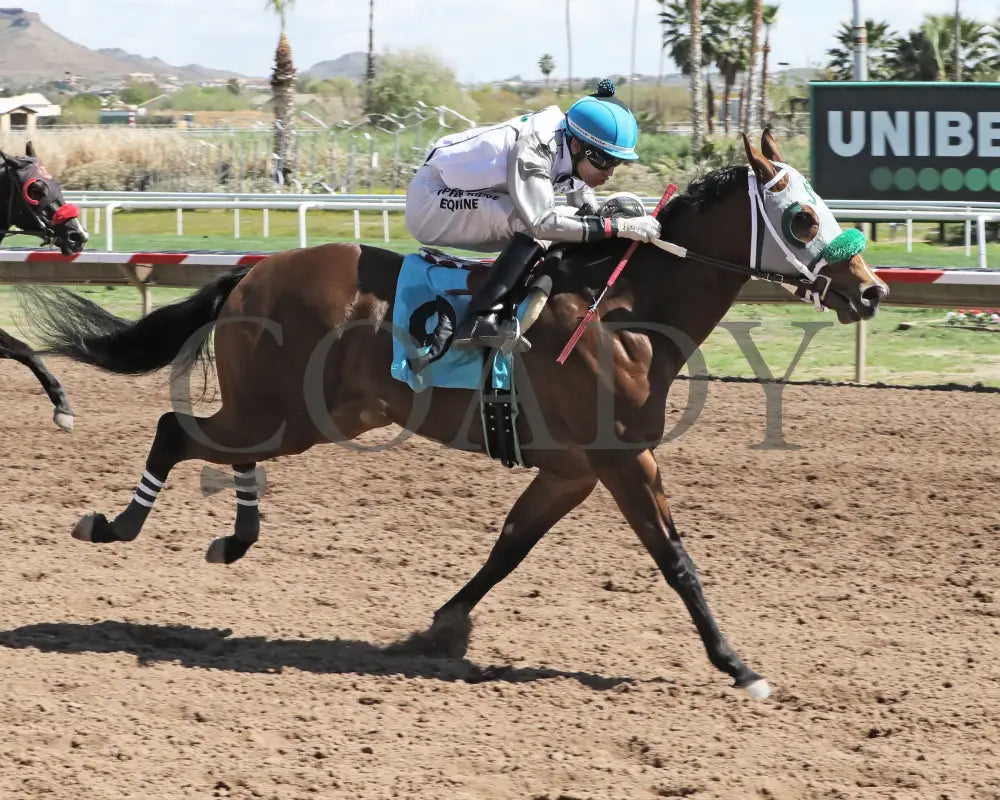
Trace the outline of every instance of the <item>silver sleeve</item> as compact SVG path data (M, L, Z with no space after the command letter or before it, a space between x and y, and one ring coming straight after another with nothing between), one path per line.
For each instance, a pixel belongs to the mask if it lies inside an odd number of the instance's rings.
M579 208L585 205L589 205L593 209L598 209L598 204L594 190L590 187L585 185L580 189L571 191L566 193L567 204L575 208Z
M586 218L557 213L554 190L550 175L554 155L547 144L534 135L529 134L516 142L509 155L507 188L515 209L521 220L525 224L527 233L536 239L552 241L582 241L593 237L593 223Z

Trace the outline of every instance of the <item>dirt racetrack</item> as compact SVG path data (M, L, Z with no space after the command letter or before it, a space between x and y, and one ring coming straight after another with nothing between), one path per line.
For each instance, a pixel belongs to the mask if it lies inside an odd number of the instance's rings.
M204 562L208 542L232 529L232 492L201 496L201 462L177 467L139 539L129 544L91 545L70 539L69 529L85 510L119 513L133 493L159 413L169 407L161 376L129 380L53 359L79 416L72 437L55 430L47 401L26 369L2 361L0 539L3 599L0 609L0 799L235 798L601 799L663 798L800 800L804 798L1000 799L1000 395L794 386L785 389L785 437L801 450L752 450L764 433L763 391L756 385L710 383L707 405L695 428L657 451L675 516L721 625L739 651L776 689L771 701L753 702L709 666L686 612L602 488L551 532L517 571L478 606L465 659L386 654L381 648L425 627L434 611L481 566L505 514L531 473L413 439L384 453L361 454L330 446L268 464L261 541L230 568Z

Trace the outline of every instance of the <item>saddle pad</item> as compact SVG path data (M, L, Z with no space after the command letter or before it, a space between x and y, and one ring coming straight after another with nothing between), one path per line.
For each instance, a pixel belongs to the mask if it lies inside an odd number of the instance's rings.
M417 339L434 331L443 308L455 322L462 319L470 302L467 286L469 271L461 268L437 266L417 254L409 254L404 259L398 280L393 312L393 351L391 375L419 392L429 387L478 389L484 386L486 350L460 350L449 347L443 356L414 375L408 359L427 352L430 347ZM491 363L493 388L504 389L509 387L512 356L497 351ZM451 294L452 290L462 294Z

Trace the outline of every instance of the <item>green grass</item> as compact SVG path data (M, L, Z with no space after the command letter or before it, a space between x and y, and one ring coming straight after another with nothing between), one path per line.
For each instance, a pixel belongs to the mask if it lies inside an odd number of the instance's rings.
M169 211L115 212L113 225L114 235L113 249L119 252L179 250L279 251L299 246L297 213L292 211L271 211L269 215L269 238L263 238L262 211L241 210L240 238L234 238L233 211L199 210L185 211L183 219L184 237L176 236L176 212ZM354 241L353 215L349 212L313 211L308 218L309 245L331 241ZM382 217L380 213L361 214L361 242L397 249L413 248L415 244L406 230L402 212L389 212L391 244L383 241ZM106 233L102 224L101 233L95 233L92 215L89 220L92 237L87 249L106 250Z
M174 211L119 211L114 214L114 250L119 251L143 251L204 249L250 251L278 251L299 246L297 213L290 211L270 211L269 238L262 237L262 211L241 210L241 237L233 238L233 215L232 211L200 210L184 212L184 237L176 236L176 216ZM913 253L906 253L901 228L895 240L889 240L888 225L880 225L880 242L869 242L865 255L871 264L881 266L907 266L978 267L978 252L974 242L968 257L963 245L943 245L926 241L937 235L937 225L914 225ZM418 246L409 235L401 212L389 212L391 242L384 243L381 213L361 214L361 241L405 252ZM308 217L308 244L354 239L353 215L349 212L312 211ZM106 249L105 230L93 235L93 216L89 218L92 235L89 250ZM988 265L1000 267L1000 242L987 244Z
M942 310L885 307L867 324L867 380L916 385L955 382L1000 387L1000 334L933 324L945 316ZM195 250L276 251L298 246L296 215L292 212L271 212L271 238L260 237L260 212L242 211L243 237L232 238L232 213L216 211L185 212L185 237L175 236L175 213L169 212L126 212L115 216L115 249L120 251ZM760 321L752 336L773 375L782 377L804 334L792 323L832 323L817 333L791 378L805 380L851 381L855 378L854 359L857 327L838 324L833 314L818 314L803 302L784 305L738 305L725 317L727 322ZM882 241L868 245L867 258L873 265L977 266L976 250L966 259L963 248L916 242L912 253L905 253L901 236L897 242ZM750 377L755 373L731 335L720 327L709 338L701 350L711 374ZM390 214L392 242L382 242L380 214L362 215L362 241L403 252L413 251L417 245L407 234L401 213ZM72 287L121 316L134 317L140 313L138 293L130 287ZM310 242L353 240L352 214L323 212L310 216ZM17 307L10 287L0 287L0 325L10 325ZM188 289L153 288L154 304L161 305L187 295ZM1000 266L1000 244L989 244L990 263ZM937 227L916 225L915 236L933 236ZM103 249L103 234L92 238L92 249ZM924 323L907 331L899 328L901 322Z
M957 328L944 323L932 324L946 313L937 309L907 309L888 306L881 309L874 319L866 323L867 349L867 381L917 385L955 383L971 385L977 383L1000 387L1000 333ZM739 304L731 310L723 322L755 321L761 324L750 333L774 377L782 378L803 338L804 331L792 323L833 323L818 330L790 378L796 380L853 381L855 377L855 353L858 326L838 324L833 313L817 313L805 304L775 305ZM731 334L720 327L706 341L702 349L709 371L716 375L751 377L755 373ZM902 322L919 324L907 330L899 329Z

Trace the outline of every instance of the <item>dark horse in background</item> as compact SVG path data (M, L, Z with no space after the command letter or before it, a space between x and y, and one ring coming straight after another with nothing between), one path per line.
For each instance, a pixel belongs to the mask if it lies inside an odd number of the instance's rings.
M38 158L31 143L27 142L26 156L9 156L0 150L0 239L17 234L37 236L45 244L56 244L65 256L81 251L89 236L80 222L77 206L65 202L61 187ZM27 366L36 376L54 407L54 420L58 427L67 432L73 429L74 416L63 387L38 356L27 344L0 329L0 358L10 358Z
M467 623L469 613L491 589L514 569L548 530L603 483L691 615L711 662L756 697L768 696L768 683L741 660L722 634L706 602L696 570L675 528L652 449L663 439L667 390L695 348L704 341L736 299L744 283L762 268L780 271L799 293L812 292L846 324L871 317L888 290L859 254L865 243L858 231L842 231L800 174L783 163L770 132L764 132L760 151L743 138L749 164L709 173L660 212L664 238L677 246L671 255L649 244L640 246L566 362L557 364L557 355L626 250L622 240L569 246L555 274L551 296L531 330L532 349L514 360L518 381L533 387L537 417L529 422L533 433L546 432L522 447L537 474L510 511L485 565L435 615L435 632ZM175 411L161 415L144 473L129 506L112 521L98 513L84 515L72 535L87 542L129 541L137 536L172 466L188 458L233 465L236 479L236 532L210 544L207 560L228 563L242 556L258 537L259 519L254 470L257 461L302 452L324 441L346 441L372 429L394 423L448 445L476 451L485 449L475 390L442 389L418 393L390 376L393 340L389 325L402 256L382 249L350 244L332 244L280 253L222 277L185 300L159 309L135 323L116 318L90 301L61 289L27 289L29 317L53 351L116 373L143 373L176 363L190 368L215 324L215 354L222 406L206 419ZM803 279L790 262L751 265L768 250L760 236L783 236L803 253L832 225L837 239L854 233L855 249L812 261L825 280ZM779 217L777 226L755 217L758 198Z

